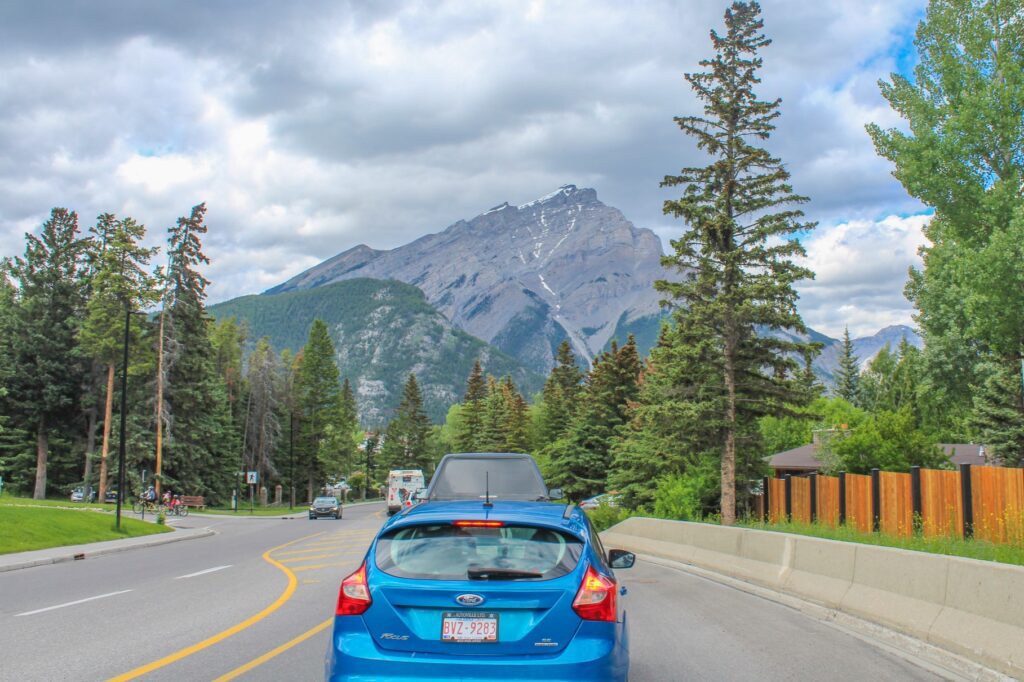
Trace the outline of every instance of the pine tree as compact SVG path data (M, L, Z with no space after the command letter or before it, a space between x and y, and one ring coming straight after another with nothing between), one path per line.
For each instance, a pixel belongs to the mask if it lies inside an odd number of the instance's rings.
M318 318L311 326L307 342L302 351L302 360L297 379L297 389L301 419L301 448L297 448L298 467L305 473L307 481L307 501L311 501L316 491L318 481L322 481L325 474L320 458L321 449L328 436L328 427L336 420L339 407L340 374L335 359L335 350L324 321Z
M993 363L983 369L989 373L984 383L975 395L971 424L978 433L988 452L1005 466L1024 466L1024 417L1020 408L1024 399L1019 373L1007 370L1003 364Z
M579 369L569 341L564 339L557 349L556 364L545 383L542 394L543 402L543 412L538 437L542 447L555 441L565 433L575 412L583 374Z
M39 236L27 234L25 255L5 264L6 274L18 284L18 292L10 319L8 399L16 413L18 426L35 437L35 476L33 488L36 500L45 498L47 490L47 472L53 435L71 433L88 366L78 349L77 336L85 311L85 241L79 238L77 213L54 207Z
M430 451L428 442L431 426L429 419L423 409L423 398L414 374L410 374L403 388L403 396L394 418L387 427L382 453L385 462L391 469L427 469L430 464Z
M278 449L282 430L279 418L279 409L281 398L278 380L279 371L278 360L266 336L258 341L255 348L248 358L248 369L246 380L248 386L247 413L243 419L246 429L245 469L259 472L259 481L268 481L279 472L274 456ZM229 395L231 390L230 384L226 384Z
M859 365L859 358L854 354L852 342L850 338L848 326L844 330L840 360L835 376L835 394L853 404L858 404L858 386L860 374Z
M331 474L339 478L345 472L350 471L353 465L357 465L357 446L362 442L363 434L359 428L358 409L355 397L347 376L343 381L339 394L337 412L328 430L328 438L325 442L325 447L321 449L321 465Z
M484 416L484 402L487 397L487 385L480 362L476 360L467 381L467 388L463 400L461 429L455 434L455 447L462 452L473 452L479 450L479 446Z
M681 329L680 339L697 345L716 378L692 399L710 403L693 411L710 413L717 428L714 441L721 453L721 522L731 526L736 516L736 481L738 456L757 429L751 426L763 414L784 413L807 401L794 357L802 357L809 344L786 340L769 332L784 330L807 333L797 310L794 282L814 275L791 260L805 251L791 235L811 229L813 224L800 222L801 210L778 210L781 205L803 203L808 199L793 193L784 164L753 143L770 137L781 100L761 101L754 92L762 62L757 52L771 43L761 32L760 6L755 2L734 2L725 14L726 34L710 33L716 56L699 63L709 71L685 75L704 107L704 117L685 116L674 119L682 130L696 139L698 147L713 158L709 166L684 168L679 175L665 177L662 186L684 186L683 197L665 202L664 212L685 220L688 226L681 237L671 242L674 252L663 261L684 275L682 282L658 281L655 286L675 304L674 321Z
M166 441L163 454L162 473L166 483L187 494L205 495L214 504L228 494L239 463L237 445L232 430L225 383L217 373L205 308L207 280L198 269L210 262L202 250L201 237L208 231L204 221L205 203L192 208L189 217L181 217L169 231L168 260L164 293L164 406L167 420Z
M140 245L145 236L145 226L128 217L119 220L112 214L106 213L99 216L96 225L91 229L92 239L90 254L93 272L90 283L91 295L87 305L87 314L79 335L80 343L87 354L103 366L106 375L105 390L105 402L98 489L98 499L104 499L108 483L108 461L113 414L115 368L122 360L126 311L144 311L158 300L157 282L147 268L152 257L158 252L158 248L147 248ZM141 330L140 325L132 323L129 344L138 353Z
M562 488L570 499L578 500L607 490L608 476L613 464L612 446L628 419L630 403L637 398L639 387L640 365L634 340L630 337L629 342L620 348L613 340L610 350L603 353L596 359L579 396L579 406L565 435L546 448L543 453L548 462L548 477L552 485Z

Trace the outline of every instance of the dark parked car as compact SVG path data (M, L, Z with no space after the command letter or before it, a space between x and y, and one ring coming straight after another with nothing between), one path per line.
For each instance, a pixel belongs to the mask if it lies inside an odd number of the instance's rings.
M321 517L330 517L336 519L342 518L342 505L337 498L329 496L322 496L314 499L313 503L309 506L309 519L312 520Z
M428 501L481 500L488 496L493 500L516 501L548 501L561 496L561 491L548 489L534 460L530 455L517 453L458 453L446 455L441 461L423 498Z
M118 498L118 494L116 490L106 491L104 501L107 503L116 503Z

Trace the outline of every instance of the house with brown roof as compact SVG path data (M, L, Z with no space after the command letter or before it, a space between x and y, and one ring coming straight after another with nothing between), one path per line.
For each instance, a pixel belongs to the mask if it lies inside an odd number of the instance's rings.
M769 459L769 464L775 477L781 478L788 474L795 476L805 476L811 473L818 473L821 467L821 462L818 457L818 452L820 448L820 441L816 438L816 442L772 455ZM954 467L964 464L984 465L990 463L987 459L984 446L976 444L964 444L939 444L940 448L946 453Z

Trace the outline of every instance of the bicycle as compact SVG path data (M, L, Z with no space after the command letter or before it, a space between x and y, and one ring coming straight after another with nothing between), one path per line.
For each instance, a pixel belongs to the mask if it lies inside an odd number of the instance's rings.
M173 515L181 517L187 517L189 512L187 505L179 504L181 503L169 506L166 509L167 515Z
M155 502L146 500L136 500L133 505L132 509L135 514L142 514L144 510L145 512L156 513L161 510L159 505Z

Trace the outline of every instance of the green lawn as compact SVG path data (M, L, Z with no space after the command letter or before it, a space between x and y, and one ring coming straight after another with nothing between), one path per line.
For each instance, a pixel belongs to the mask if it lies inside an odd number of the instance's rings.
M85 510L51 509L46 505L24 506L13 506L9 504L0 504L0 554L5 554L60 546L89 543L166 532L172 530L167 527L122 517L120 533L114 529L115 517L111 514ZM11 498L3 501L9 503Z
M740 521L737 525L769 531L792 533L842 541L891 547L924 552L956 556L1019 565L1024 565L1024 545L1016 544L996 544L981 540L966 540L954 537L941 537L927 538L918 536L901 538L878 533L863 533L853 528L844 526L833 528L817 524L786 523L768 524L751 521Z
M26 497L12 496L8 494L0 495L0 506L34 506L57 507L65 507L71 509L101 509L111 511L115 511L116 504L91 503L71 502L67 497L56 499L50 499L38 500Z

